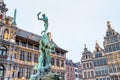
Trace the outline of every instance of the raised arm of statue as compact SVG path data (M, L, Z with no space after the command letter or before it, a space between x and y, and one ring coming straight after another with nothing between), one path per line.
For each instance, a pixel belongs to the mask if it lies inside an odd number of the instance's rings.
M40 11L37 15L38 20L44 20L38 16L42 13Z
M42 18L39 17L41 13L40 11L37 15L38 20L42 20L44 23L45 30L42 31L41 34L44 33L46 33L48 29L48 16L47 18L45 14L42 14Z

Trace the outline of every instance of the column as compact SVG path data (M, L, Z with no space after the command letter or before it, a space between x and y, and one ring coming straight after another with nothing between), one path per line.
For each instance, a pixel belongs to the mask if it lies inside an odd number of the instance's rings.
M23 73L24 75L22 77L26 78L26 71L27 67L24 67L23 70L24 70Z
M32 54L32 64L34 64L34 55L35 53L34 52L30 54Z
M4 80L8 80L8 64L6 64L5 70L6 68L4 75L5 73L4 77Z
M11 45L10 43L7 55L8 56L7 60L10 61L11 49Z
M18 78L18 76L19 66L17 64L16 69L16 78Z
M13 46L12 57L12 61L14 61L15 55L16 54L15 51L15 46Z

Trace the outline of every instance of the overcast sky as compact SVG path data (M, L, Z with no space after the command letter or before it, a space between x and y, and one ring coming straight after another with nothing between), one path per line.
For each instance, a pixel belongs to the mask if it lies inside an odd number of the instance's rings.
M97 40L99 44L103 49L103 41L106 30L107 29L106 24L107 20L109 20L110 21L113 28L118 32L120 32L120 0L5 0L6 5L9 10L7 13L7 16L13 16L14 14L14 10L16 7L17 11L17 26L20 28L40 35L41 31L44 29L43 22L37 20L37 13L41 11L43 13L45 13L49 20L49 26L48 31L52 32L54 42L59 46L64 49L69 51L67 54L67 58L70 59L71 59L75 62L76 62L80 61L82 54L82 52L84 48L84 44L86 44L89 51L93 52L95 46L96 40Z

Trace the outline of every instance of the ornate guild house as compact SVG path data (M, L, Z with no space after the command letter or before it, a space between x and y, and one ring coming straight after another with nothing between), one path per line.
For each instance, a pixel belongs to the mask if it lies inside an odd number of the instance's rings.
M104 46L106 54L108 66L109 68L109 73L111 80L120 80L120 34L114 30L111 26L110 22L108 20L107 25L107 29L106 34L104 38Z
M35 69L34 71L33 69L34 65L38 63L38 56L40 55L39 48L39 41L41 38L41 36L35 34L24 30L17 27L15 23L13 22L14 18L9 16L6 16L6 12L9 10L6 7L6 5L3 0L0 0L0 80L27 80L29 79L31 74L36 73ZM53 42L55 45L55 52L53 53L51 53L51 64L52 64L51 68L51 72L53 72L61 74L62 80L64 80L65 74L65 63L66 55L67 51L63 49L58 46Z
M96 79L94 80L110 80L109 75L109 71L107 63L106 54L105 54L103 49L101 48L97 42L96 41L95 49L93 53L93 61L94 67L95 77Z
M81 60L82 66L82 68L83 80L93 80L94 78L94 73L93 60L93 54L89 51L88 50L86 47L86 44L84 50L85 51L83 51Z

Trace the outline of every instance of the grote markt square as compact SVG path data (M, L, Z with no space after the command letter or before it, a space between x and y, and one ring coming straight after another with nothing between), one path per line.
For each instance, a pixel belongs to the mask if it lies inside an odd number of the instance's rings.
M25 29L21 29L21 28L17 23L17 18L18 10L16 9L12 12L14 12L13 16L11 16L7 15L8 10L11 9L6 5L4 0L0 0L0 80L120 80L120 37L119 30L117 33L117 29L113 29L116 28L111 25L116 23L114 23L106 20L106 29L105 36L104 34L102 45L103 43L103 49L102 47L97 40L94 45L94 43L92 43L94 47L92 51L88 49L88 47L84 42L84 47L81 51L77 53L81 54L81 56L76 53L69 53L69 50L58 45L52 36L52 32L49 32L49 30L52 26L49 25L49 16L45 13L41 11L37 11L39 12L35 14L37 20L44 24L41 24L43 28L44 29L40 30L40 34L37 34L31 31L29 31ZM78 58L79 56L79 61L75 62L71 59L68 58L70 57L66 54L72 54L72 56ZM85 34L80 33L82 34L77 34L74 36L69 35L73 38L78 40L78 36L83 35ZM87 37L91 38L89 39L91 40L94 35L89 35L93 33L91 32ZM70 26L69 29L63 28L67 31L63 34L66 34L68 29L69 30L70 30ZM72 42L70 42L72 48L72 44L74 44L76 40ZM87 29L83 30L87 35ZM58 33L62 35L64 37L60 31L58 29ZM59 41L64 41L64 38ZM70 41L69 37L68 39L68 43ZM65 18L64 16L63 21L63 23ZM12 2L15 4L17 3ZM77 47L77 44L76 46L73 47ZM61 14L63 14L62 11ZM59 16L61 15L56 15ZM87 25L87 20L86 23ZM68 23L71 24L73 23Z

